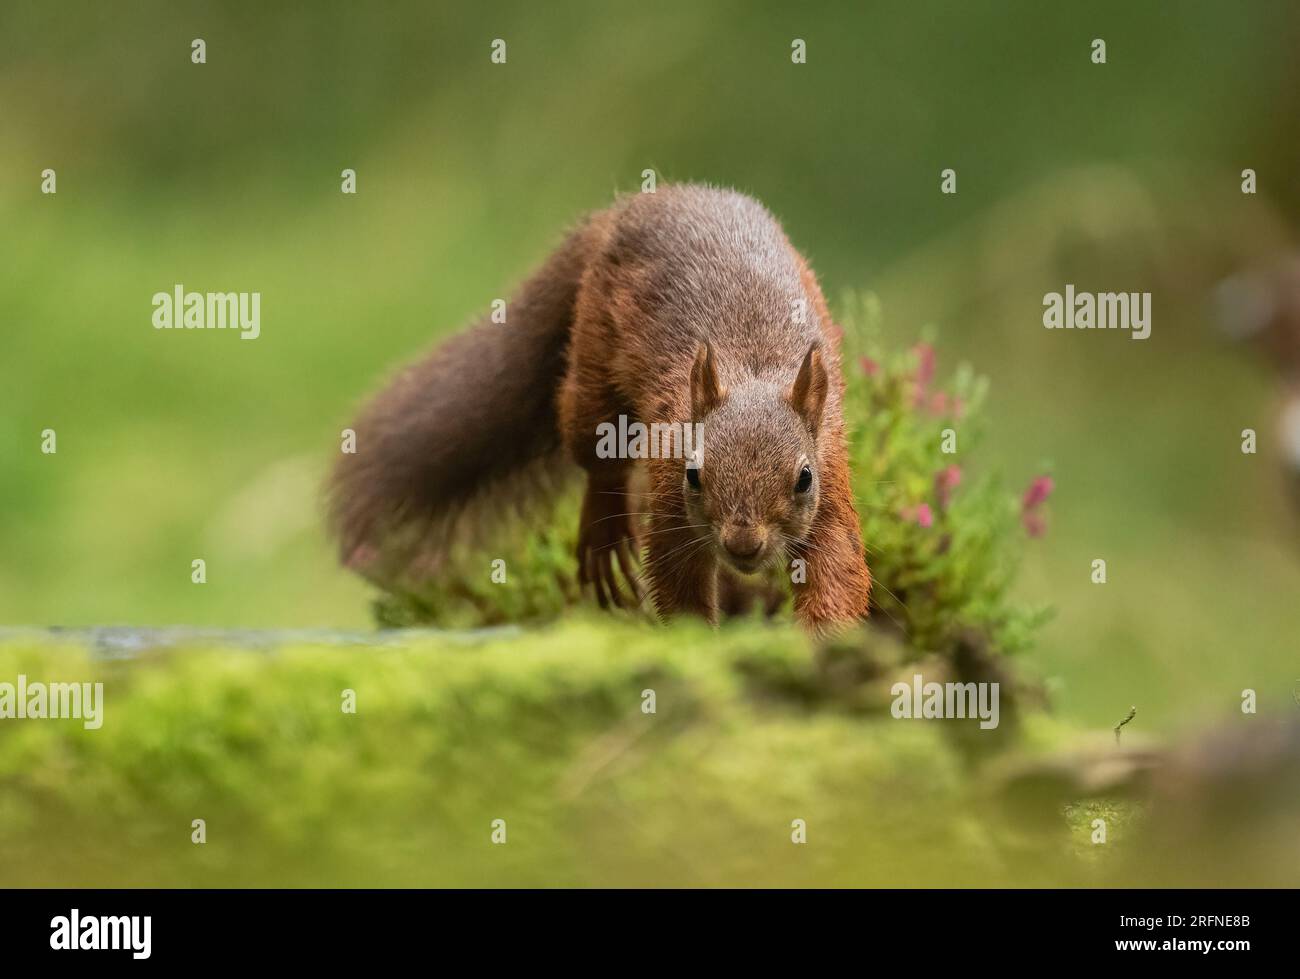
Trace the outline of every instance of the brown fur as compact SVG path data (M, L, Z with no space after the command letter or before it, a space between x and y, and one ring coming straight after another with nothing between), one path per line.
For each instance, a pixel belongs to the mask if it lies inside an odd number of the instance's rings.
M434 525L479 491L562 447L587 474L578 551L580 578L592 585L601 604L626 604L644 539L646 576L659 613L693 612L717 620L719 561L743 572L798 558L806 562L806 583L794 585L796 614L816 632L866 615L870 584L851 493L845 450L838 334L813 273L763 206L740 193L697 186L674 186L623 198L579 228L511 304L508 325L481 325L441 347L382 393L358 422L358 456L345 456L334 477L334 514L346 553L403 525ZM697 490L688 482L683 458L648 458L648 512L638 510L628 482L637 460L597 458L597 426L621 416L644 423L703 423L704 443ZM794 492L804 462L814 477L807 492ZM795 318L795 300L807 304L802 323Z

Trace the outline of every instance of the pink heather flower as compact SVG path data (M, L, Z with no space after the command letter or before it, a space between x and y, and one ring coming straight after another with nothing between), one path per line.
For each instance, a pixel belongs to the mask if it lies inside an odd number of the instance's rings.
M870 357L862 356L859 360L859 364L864 374L870 377L874 377L878 375L880 368L878 363Z
M1027 510L1035 509L1048 499L1054 487L1054 482L1050 476L1039 476L1033 480L1023 496L1022 509Z
M1039 476L1032 481L1023 498L1021 516L1022 524L1029 535L1036 538L1044 535L1046 531L1046 520L1040 510L1054 488L1054 483L1050 476Z
M935 371L936 361L935 351L932 345L925 343L920 343L913 350L918 356L918 365L915 378L921 390L925 390L933 379Z
M952 464L936 473L934 481L935 493L940 508L944 509L948 508L953 490L960 484L962 475L959 465Z
M929 407L930 413L937 416L943 416L948 413L949 405L949 400L948 395L944 392L935 392L930 396Z
M915 510L915 519L918 525L924 528L928 528L932 526L933 522L933 514L929 505L925 503L919 503Z
M918 356L918 365L914 375L913 408L921 408L927 403L927 389L933 378L935 370L935 353L932 346L922 342L914 347L913 352Z

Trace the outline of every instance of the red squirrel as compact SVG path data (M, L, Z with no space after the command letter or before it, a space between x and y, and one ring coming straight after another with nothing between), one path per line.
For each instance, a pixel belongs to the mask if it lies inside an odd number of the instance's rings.
M517 501L518 475L546 469L565 456L587 473L577 551L579 580L603 605L629 605L640 595L635 564L640 561L653 602L662 617L691 612L717 622L719 566L747 575L779 562L793 581L795 616L817 634L867 615L871 582L852 498L844 432L839 337L814 274L767 209L741 192L677 184L622 198L580 224L508 304L505 324L486 320L447 341L401 373L369 404L355 424L356 453L342 455L330 481L331 515L346 564L361 565L400 538L408 553L444 551L467 506L484 498ZM703 437L691 452L640 460L598 451L599 435L621 418L632 423L688 426ZM628 482L639 463L647 469L650 491L638 501Z

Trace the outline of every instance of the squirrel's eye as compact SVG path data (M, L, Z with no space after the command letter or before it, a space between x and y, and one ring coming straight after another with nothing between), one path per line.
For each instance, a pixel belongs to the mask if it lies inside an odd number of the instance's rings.
M701 488L699 466L686 466L686 478L687 482L692 489L697 490Z
M812 472L809 466L805 465L801 470L795 488L795 493L805 493L810 490L812 483Z

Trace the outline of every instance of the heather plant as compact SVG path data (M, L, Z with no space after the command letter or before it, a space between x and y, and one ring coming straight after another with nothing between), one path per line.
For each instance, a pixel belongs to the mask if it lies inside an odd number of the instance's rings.
M1002 653L1025 648L1048 611L1017 607L1010 594L1027 537L1045 534L1051 477L1037 476L1022 499L1008 490L998 476L979 463L988 382L967 364L960 364L945 383L940 381L937 348L929 338L909 347L887 344L880 323L879 303L870 294L848 300L845 333L846 408L856 500L875 584L873 602L878 617L903 632L917 651L947 648L963 633L974 629Z

